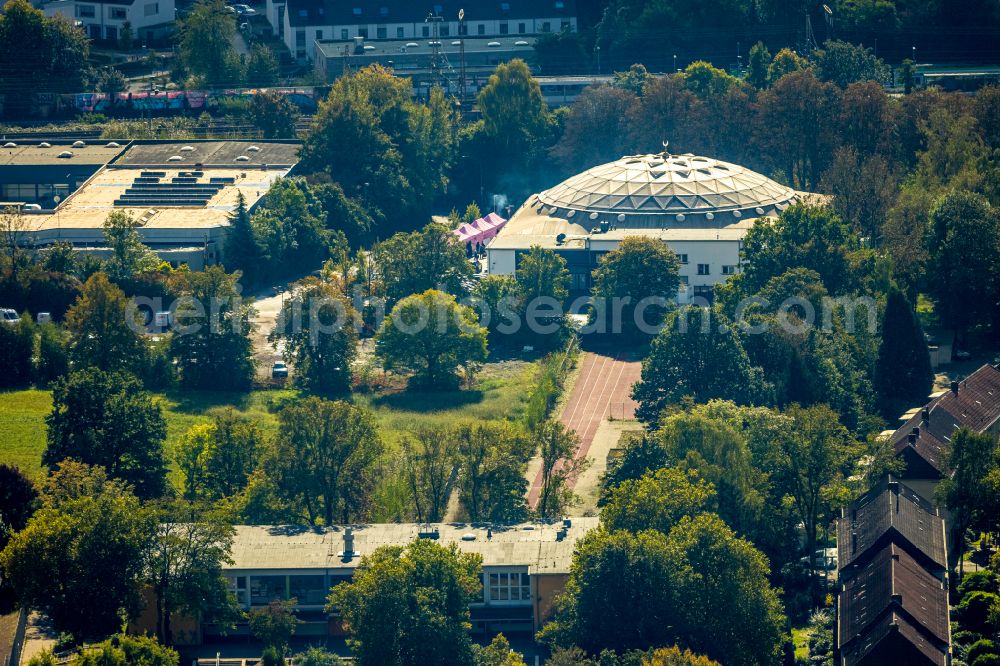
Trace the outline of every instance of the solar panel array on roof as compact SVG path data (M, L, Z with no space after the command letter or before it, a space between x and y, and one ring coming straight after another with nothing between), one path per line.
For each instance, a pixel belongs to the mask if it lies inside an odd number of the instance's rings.
M199 182L199 178L191 175L174 176L170 182L163 182L159 180L167 175L163 172L141 172L141 176L134 179L133 184L118 198L114 202L114 206L135 207L181 207L204 207L226 184L218 182ZM158 177L151 176L150 173L163 173Z

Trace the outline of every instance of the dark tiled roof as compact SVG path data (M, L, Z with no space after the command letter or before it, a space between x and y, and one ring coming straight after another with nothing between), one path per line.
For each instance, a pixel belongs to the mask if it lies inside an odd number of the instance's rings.
M932 505L904 485L887 476L880 484L842 511L842 516L838 521L838 564L842 571L853 565L863 566L887 540L903 546L925 566L943 569L947 567L943 522Z
M940 646L949 643L949 616L947 592L942 581L926 570L901 547L888 543L859 571L844 583L840 595L838 628L840 644L845 645L867 634L869 627L888 612L903 613L911 625L918 628L928 640Z
M459 9L464 9L466 23L491 20L572 17L576 15L576 0L431 0L424 2L409 0L288 0L286 10L291 25L362 25L400 23L422 23L427 16L435 11L447 21L457 21Z
M919 660L923 659L923 664L942 666L947 665L947 648L943 649L929 641L918 628L911 624L904 614L897 612L889 612L872 626L864 636L841 651L841 665L846 666L855 666L873 664L906 664L906 666L923 666ZM870 659L873 655L878 653L887 656L889 660L878 658ZM895 644L883 645L895 640ZM899 643L905 643L908 649Z
M1000 417L1000 370L988 364L979 369L957 385L958 391L948 390L928 403L893 434L891 439L897 456L910 447L935 470L940 473L942 469L942 457L953 432L963 427L981 433L993 426ZM917 434L915 441L910 442L910 434Z

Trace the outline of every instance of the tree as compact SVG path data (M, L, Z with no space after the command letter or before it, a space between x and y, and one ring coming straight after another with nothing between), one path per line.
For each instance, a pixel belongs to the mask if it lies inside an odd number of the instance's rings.
M491 141L497 151L496 158L512 165L529 163L544 144L548 134L548 111L539 85L523 60L517 59L498 65L476 99L484 122L483 128L485 136Z
M649 73L646 67L639 62L630 66L629 70L622 72L614 72L612 79L608 86L614 89L624 90L632 93L637 97L642 95L646 84L649 79Z
M444 517L450 495L452 474L458 463L459 447L456 432L442 429L432 429L417 432L403 439L402 448L402 464L403 474L413 501L417 519L421 523L427 522L432 523L441 521Z
M456 370L461 366L468 374L477 363L484 362L488 354L486 329L480 326L473 310L456 302L454 297L436 290L430 289L421 294L415 294L400 301L381 325L375 339L376 353L387 368L400 369L415 372L411 385L436 390L454 387L457 382Z
M716 662L706 657L692 653L690 650L681 651L676 645L669 648L659 648L650 652L647 656L643 658L642 666L719 666L718 662Z
M641 478L625 480L611 490L601 511L601 523L610 532L624 530L637 534L646 530L655 530L666 534L684 517L712 511L716 502L714 487L693 473L688 473L676 468L664 468L653 471L647 471Z
M809 68L809 62L787 47L780 49L771 62L768 68L768 84L773 85L787 74L794 72L803 70Z
M776 592L769 586L767 559L748 542L735 536L722 520L711 514L684 517L666 534L652 530L635 533L594 530L578 543L565 593L557 601L555 619L543 629L541 637L558 646L577 645L593 654L605 648L617 652L677 644L727 664L775 663L780 658L785 619Z
M849 84L861 81L872 81L883 82L888 79L889 69L882 60L876 57L871 49L839 40L826 41L822 48L814 52L812 56L816 64L817 73L820 79L834 83L841 88L847 88Z
M338 585L330 593L328 609L339 610L349 633L348 643L359 666L395 666L472 663L468 605L481 595L481 556L461 552L453 545L446 548L428 539L418 539L405 547L385 546L364 557L351 582Z
M176 515L164 510L157 518L146 556L146 575L155 594L156 604L157 634L161 644L170 645L174 642L171 620L175 614L196 618L201 622L225 625L232 622L238 612L222 570L223 565L233 563L229 555L234 529L229 525L217 520L197 520L178 511Z
M237 273L226 273L222 266L211 266L200 272L179 272L174 275L173 289L181 298L175 313L175 330L170 342L170 353L176 359L182 383L189 388L223 390L238 390L248 388L254 379L256 367L251 336L254 330L253 318L255 311L251 305L241 300Z
M482 666L527 666L522 655L511 649L509 642L503 634L499 633L493 639L489 645L478 651L476 663Z
M239 72L239 59L233 45L233 39L236 33L236 25L222 0L198 0L180 26L180 59L187 70L204 79L205 83L211 86L235 85L240 79Z
M925 337L911 305L900 291L893 289L888 294L881 325L881 339L874 377L874 385L878 393L882 414L889 420L899 416L910 406L922 404L931 390L934 378Z
M752 366L733 325L718 309L710 310L687 305L668 315L664 328L652 342L649 355L644 359L641 378L633 389L633 398L641 404L637 412L637 418L649 423L655 422L665 407L691 395L697 403L717 398L733 400L744 404L753 402L763 390L759 370Z
M9 540L11 534L24 528L34 511L38 494L32 482L18 467L0 463L0 552L5 547Z
M762 148L766 149L775 168L784 172L787 183L796 187L809 188L817 185L838 142L836 124L829 121L837 117L840 109L840 91L834 84L819 81L811 70L800 70L784 75L758 96L759 111L756 118ZM779 52L775 62L782 56Z
M766 476L755 467L751 450L739 426L709 415L705 406L699 405L688 411L683 411L665 418L660 424L658 435L673 465L710 483L717 493L718 513L733 529L746 536L754 536L765 500L761 493L766 487Z
M142 243L138 230L142 224L129 213L124 211L112 211L104 221L104 237L112 253L106 264L106 272L113 281L120 283L130 280L140 273L152 271L158 267L160 262L155 253Z
M712 101L721 97L731 88L739 84L739 80L722 70L717 68L705 61L696 61L687 66L682 74L685 87L703 101Z
M539 515L544 518L551 518L562 514L566 508L572 505L576 499L571 486L576 479L586 468L589 462L588 458L576 456L580 443L579 436L573 431L568 429L559 421L551 419L540 423L532 433L532 438L538 442L541 461L542 484L536 509Z
M90 277L84 284L79 298L66 314L66 324L70 338L69 343L70 357L75 367L93 366L104 370L125 369L138 369L143 366L146 354L145 346L138 332L142 330L138 312L130 307L121 289L110 283L106 274L99 272Z
M95 367L73 372L54 383L52 391L53 409L46 418L47 432L47 445L42 457L43 464L55 468L68 458L88 464L104 467L112 478L120 479L133 486L138 496L145 499L162 496L166 489L166 465L163 452L163 443L166 437L166 425L159 406L136 378L122 373L107 373Z
M629 152L633 146L631 139L632 130L630 119L645 83L628 83L623 80L619 85L613 84L606 86L585 88L570 108L563 133L558 142L552 149L552 155L568 168L577 171L614 160Z
M996 303L1000 300L1000 280L995 269L1000 263L1000 212L980 195L969 192L953 191L939 199L932 210L928 245L930 249L930 273L934 276L927 288L935 300L936 310L943 324L956 329L962 338L972 326L995 324Z
M289 405L279 413L279 428L272 453L263 467L273 481L278 494L291 502L314 523L319 519L329 526L339 520L345 524L362 516L374 481L373 465L381 453L383 446L371 413L342 401L331 401L310 397Z
M383 295L390 307L408 296L422 293L431 289L438 289L457 296L465 295L465 283L472 277L472 265L466 257L464 247L446 226L436 223L430 223L421 230L410 233L398 233L373 247L373 252L377 264L376 269L381 279Z
M792 499L804 527L806 551L811 559L815 554L819 525L829 518L833 510L843 498L842 490L846 471L856 452L856 446L846 428L841 425L836 413L825 405L816 405L808 408L792 405L785 413L792 418L793 430L774 442L773 461L778 477L777 481Z
M77 639L100 639L118 630L122 622L120 612L134 619L143 606L140 591L144 560L144 551L152 526L151 514L142 508L136 497L115 483L102 487L97 494L71 498L42 508L29 520L25 528L14 535L0 557L0 565L22 603L46 614L58 630L70 633Z
M6 263L11 273L12 281L17 279L17 274L20 267L24 262L26 252L24 248L27 243L27 233L30 228L30 221L21 213L19 209L12 206L7 206L0 215L0 236L2 240Z
M750 49L748 58L747 81L754 87L758 89L763 89L767 87L769 80L769 70L772 60L771 54L762 41L759 41Z
M77 655L71 662L71 666L128 666L134 664L145 666L179 666L179 654L171 648L159 644L155 638L143 636L132 636L125 634L117 634Z
M555 307L568 296L570 276L565 259L553 251L535 246L519 258L515 276L519 293L520 314L525 315L530 330L522 333L529 336L537 345L547 348L555 347L562 338L560 335L563 316L560 309ZM554 316L546 315L550 308L556 308Z
M293 612L296 600L292 599L285 600L274 599L267 606L251 610L249 617L249 625L251 633L265 644L265 650L269 649L277 652L280 658L278 663L284 663L284 654L287 649L289 641L294 634L297 626L300 622Z
M809 269L818 273L827 291L835 296L849 292L853 283L851 253L858 248L858 240L838 216L829 208L798 204L788 208L773 222L757 221L744 238L742 257L745 262L741 280L748 295L759 292L771 278L782 275L790 268L797 267Z
M272 87L278 83L279 75L278 61L271 49L262 44L255 44L251 49L247 65L246 80L246 85L251 87L260 88Z
M32 360L34 348L34 328L30 321L30 317L24 317L16 323L4 323L0 328L0 361L3 365L5 371L0 379L0 387L5 388L25 387L31 384L32 376Z
M1000 470L1000 446L995 435L988 432L977 433L961 427L952 437L943 461L946 472L935 491L936 498L948 508L953 522L953 533L958 537L958 552L963 554L965 546L965 532L971 527L983 527L989 515L997 510L996 485L989 483L991 472L994 478L1000 474L995 470ZM965 566L960 565L960 574Z
M680 262L674 251L658 239L635 236L625 238L616 249L602 256L594 273L594 284L592 292L595 299L604 299L605 307L619 298L624 306L622 310L621 332L629 336L648 335L654 333L662 324L667 311L672 307L677 296Z
M115 68L111 67L101 70L98 75L97 84L98 91L107 94L113 106L117 104L119 94L127 90L127 81L123 73Z
M252 474L256 470L264 449L264 436L257 423L239 415L231 409L217 415L213 424L198 424L190 428L181 439L176 448L176 460L184 476L184 498L192 501L204 497L215 500L234 496L246 487Z
M522 432L508 423L481 423L461 426L455 432L460 470L458 478L459 501L470 522L488 522L511 524L523 521L526 517L527 507L524 500L529 485L525 477L527 463L533 452L533 442Z
M329 395L349 392L351 384L351 368L357 355L358 330L361 317L336 285L313 278L308 278L297 284L293 296L285 301L276 326L268 338L273 344L283 343L286 357L293 359L296 383L313 392Z
M119 36L118 43L119 49L126 52L132 50L134 46L134 34L131 22L127 20L123 22Z
M471 296L477 308L489 313L489 318L486 323L486 327L489 333L489 341L493 346L500 342L500 327L509 334L522 304L521 287L514 276L508 275L487 275L478 280L473 288Z
M898 180L881 154L862 159L854 147L848 146L837 150L830 168L823 174L823 184L833 195L832 208L842 220L848 223L855 234L870 247L877 247L881 245L883 230L890 210L895 203L898 190Z
M89 41L83 30L74 25L73 21L62 16L46 18L41 10L35 8L25 0L14 0L5 4L0 15L0 88L7 92L4 104L4 113L10 117L29 117L36 112L37 93L63 94L83 90L89 47Z
M275 91L266 91L254 93L250 103L249 114L252 124L262 132L263 138L268 139L295 139L297 131L297 121L300 114L297 107L284 95ZM265 47L259 47L269 54L270 50ZM251 68L255 63L251 60Z
M256 285L260 276L261 268L260 264L265 260L265 250L258 240L256 231L253 227L243 194L239 192L236 208L229 218L229 226L225 245L224 258L230 269L240 270L243 278L249 286Z

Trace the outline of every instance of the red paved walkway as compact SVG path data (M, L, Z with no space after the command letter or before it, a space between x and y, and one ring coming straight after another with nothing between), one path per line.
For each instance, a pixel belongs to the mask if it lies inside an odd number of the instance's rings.
M637 405L630 397L632 385L640 379L641 363L622 360L622 353L611 356L585 352L581 361L581 371L559 420L567 427L577 432L580 437L580 445L575 457L579 459L587 455L601 421L609 416L616 419L632 419ZM528 503L533 509L537 504L542 486L542 472L540 468L528 492Z

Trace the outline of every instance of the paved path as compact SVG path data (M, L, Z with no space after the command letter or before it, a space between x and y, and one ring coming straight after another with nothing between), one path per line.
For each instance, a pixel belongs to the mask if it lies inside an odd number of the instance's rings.
M630 396L632 385L640 378L642 363L623 360L623 353L608 355L584 352L580 373L560 417L560 421L567 427L577 432L580 437L580 445L575 456L576 460L585 457L590 449L601 422L606 418L633 419L636 405ZM529 490L527 503L533 508L537 505L542 485L542 472L539 468Z

